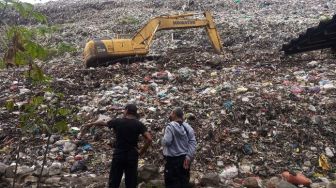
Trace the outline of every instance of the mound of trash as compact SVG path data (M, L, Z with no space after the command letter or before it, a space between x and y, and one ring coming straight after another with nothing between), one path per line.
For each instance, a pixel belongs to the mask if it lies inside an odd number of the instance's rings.
M153 144L146 155L139 161L139 179L143 186L163 184L162 176L164 163L160 141L171 110L178 105L186 111L186 120L195 130L198 143L195 160L192 165L191 180L196 187L293 187L297 184L314 187L333 187L336 176L335 160L336 104L335 60L330 53L312 52L286 57L280 52L281 46L307 28L316 25L322 16L331 16L336 7L331 1L320 2L291 0L287 1L187 1L129 1L59 1L38 5L36 9L46 14L51 23L57 24L59 28L45 44L54 45L63 42L74 44L79 51L49 60L41 65L45 72L53 77L52 86L55 90L64 94L67 106L72 106L78 119L69 123L69 133L65 135L53 135L47 160L47 165L43 171L43 185L55 187L77 186L84 187L104 187L107 180L113 147L114 135L110 130L96 128L80 140L76 138L82 124L100 119L107 119L120 116L126 103L138 104L142 121L153 135ZM222 55L215 55L204 30L200 29L163 31L156 34L150 54L160 54L160 58L152 61L128 63L117 63L104 67L86 69L83 64L81 51L89 38L113 37L114 33L129 34L135 33L147 20L157 15L187 11L212 10L225 49ZM9 186L13 182L16 153L19 142L18 118L20 111L9 112L4 106L0 111L0 165L1 187ZM17 182L23 186L35 185L40 172L47 135L24 135L20 146ZM28 81L15 76L20 70L4 70L0 71L0 103L15 99L15 110L28 101L28 96L33 96L42 91L39 87L29 85ZM54 93L47 93L48 97L51 101Z

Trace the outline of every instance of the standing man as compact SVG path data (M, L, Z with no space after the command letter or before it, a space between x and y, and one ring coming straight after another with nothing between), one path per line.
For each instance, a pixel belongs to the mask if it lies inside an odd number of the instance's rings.
M180 108L175 108L171 113L169 117L170 122L165 129L163 140L162 138L163 151L166 161L164 173L165 183L166 188L186 188L190 187L189 183L190 175L190 165L194 155L196 146L196 141L194 131L190 125L183 120L183 110Z
M138 120L139 116L137 112L137 107L133 104L128 104L125 108L123 118L119 118L111 120L107 122L100 121L92 123L87 124L83 126L83 130L80 135L81 136L85 130L92 126L106 126L115 131L116 137L115 148L113 153L113 157L111 166L109 178L109 188L119 188L121 181L123 173L125 173L125 180L126 188L136 188L137 184L137 177L138 157L143 155L150 145L152 141L151 135L147 130L145 126ZM138 142L139 134L143 136L145 140L145 145L138 151Z

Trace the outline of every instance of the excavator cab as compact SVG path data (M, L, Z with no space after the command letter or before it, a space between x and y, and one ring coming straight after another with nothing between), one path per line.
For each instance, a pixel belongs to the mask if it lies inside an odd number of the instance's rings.
M204 15L205 19L189 18L197 14L168 15L160 16L154 18L150 20L131 38L118 38L114 39L94 40L90 40L86 45L84 49L84 62L87 67L93 67L106 64L106 62L113 61L125 58L132 57L141 57L146 56L149 52L149 50L156 32L162 30L182 29L199 28L205 28L210 40L213 47L216 53L222 53L222 44L214 22L210 12L204 12L203 17Z

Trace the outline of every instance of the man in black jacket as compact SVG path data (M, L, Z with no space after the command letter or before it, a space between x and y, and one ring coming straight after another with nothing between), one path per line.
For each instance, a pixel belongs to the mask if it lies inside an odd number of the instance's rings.
M136 188L137 184L137 177L138 157L143 155L152 142L152 139L150 134L147 130L143 123L138 120L139 116L137 112L137 107L132 104L128 104L125 108L124 113L124 117L111 120L107 122L100 121L83 125L83 130L80 135L81 136L85 130L93 126L106 126L113 130L116 134L116 140L110 172L109 181L109 188L118 188L120 184L123 173L125 173L125 180L126 188ZM145 143L144 147L138 150L138 139L140 134L145 138Z

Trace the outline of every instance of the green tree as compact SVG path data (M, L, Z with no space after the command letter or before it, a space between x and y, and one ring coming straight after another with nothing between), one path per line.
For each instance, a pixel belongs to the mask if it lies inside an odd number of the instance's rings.
M19 124L18 128L20 128L22 134L30 135L43 133L48 136L47 145L44 154L43 161L38 183L38 188L40 185L40 181L44 167L46 163L46 157L49 150L50 138L52 134L66 133L68 130L68 122L72 117L72 112L69 108L65 108L64 94L54 92L51 86L52 77L46 75L36 62L38 60L43 61L50 57L50 50L38 42L38 37L43 37L55 31L55 27L47 25L47 18L42 14L34 10L34 5L13 0L0 0L0 34L0 38L1 48L5 53L0 61L0 68L19 67L28 67L28 70L21 74L15 75L25 81L26 87L33 91L25 96L27 102L20 109ZM68 51L73 52L75 49L68 44L60 43L57 48L58 54L62 54ZM7 101L5 105L8 111L13 111L16 107L15 102L15 98ZM29 27L26 25L20 25L21 21L27 21L33 24L38 23L39 25L35 27ZM17 153L15 173L19 162L19 153L22 145L18 146ZM16 17L15 22L12 21L11 17ZM12 185L15 186L15 177Z

